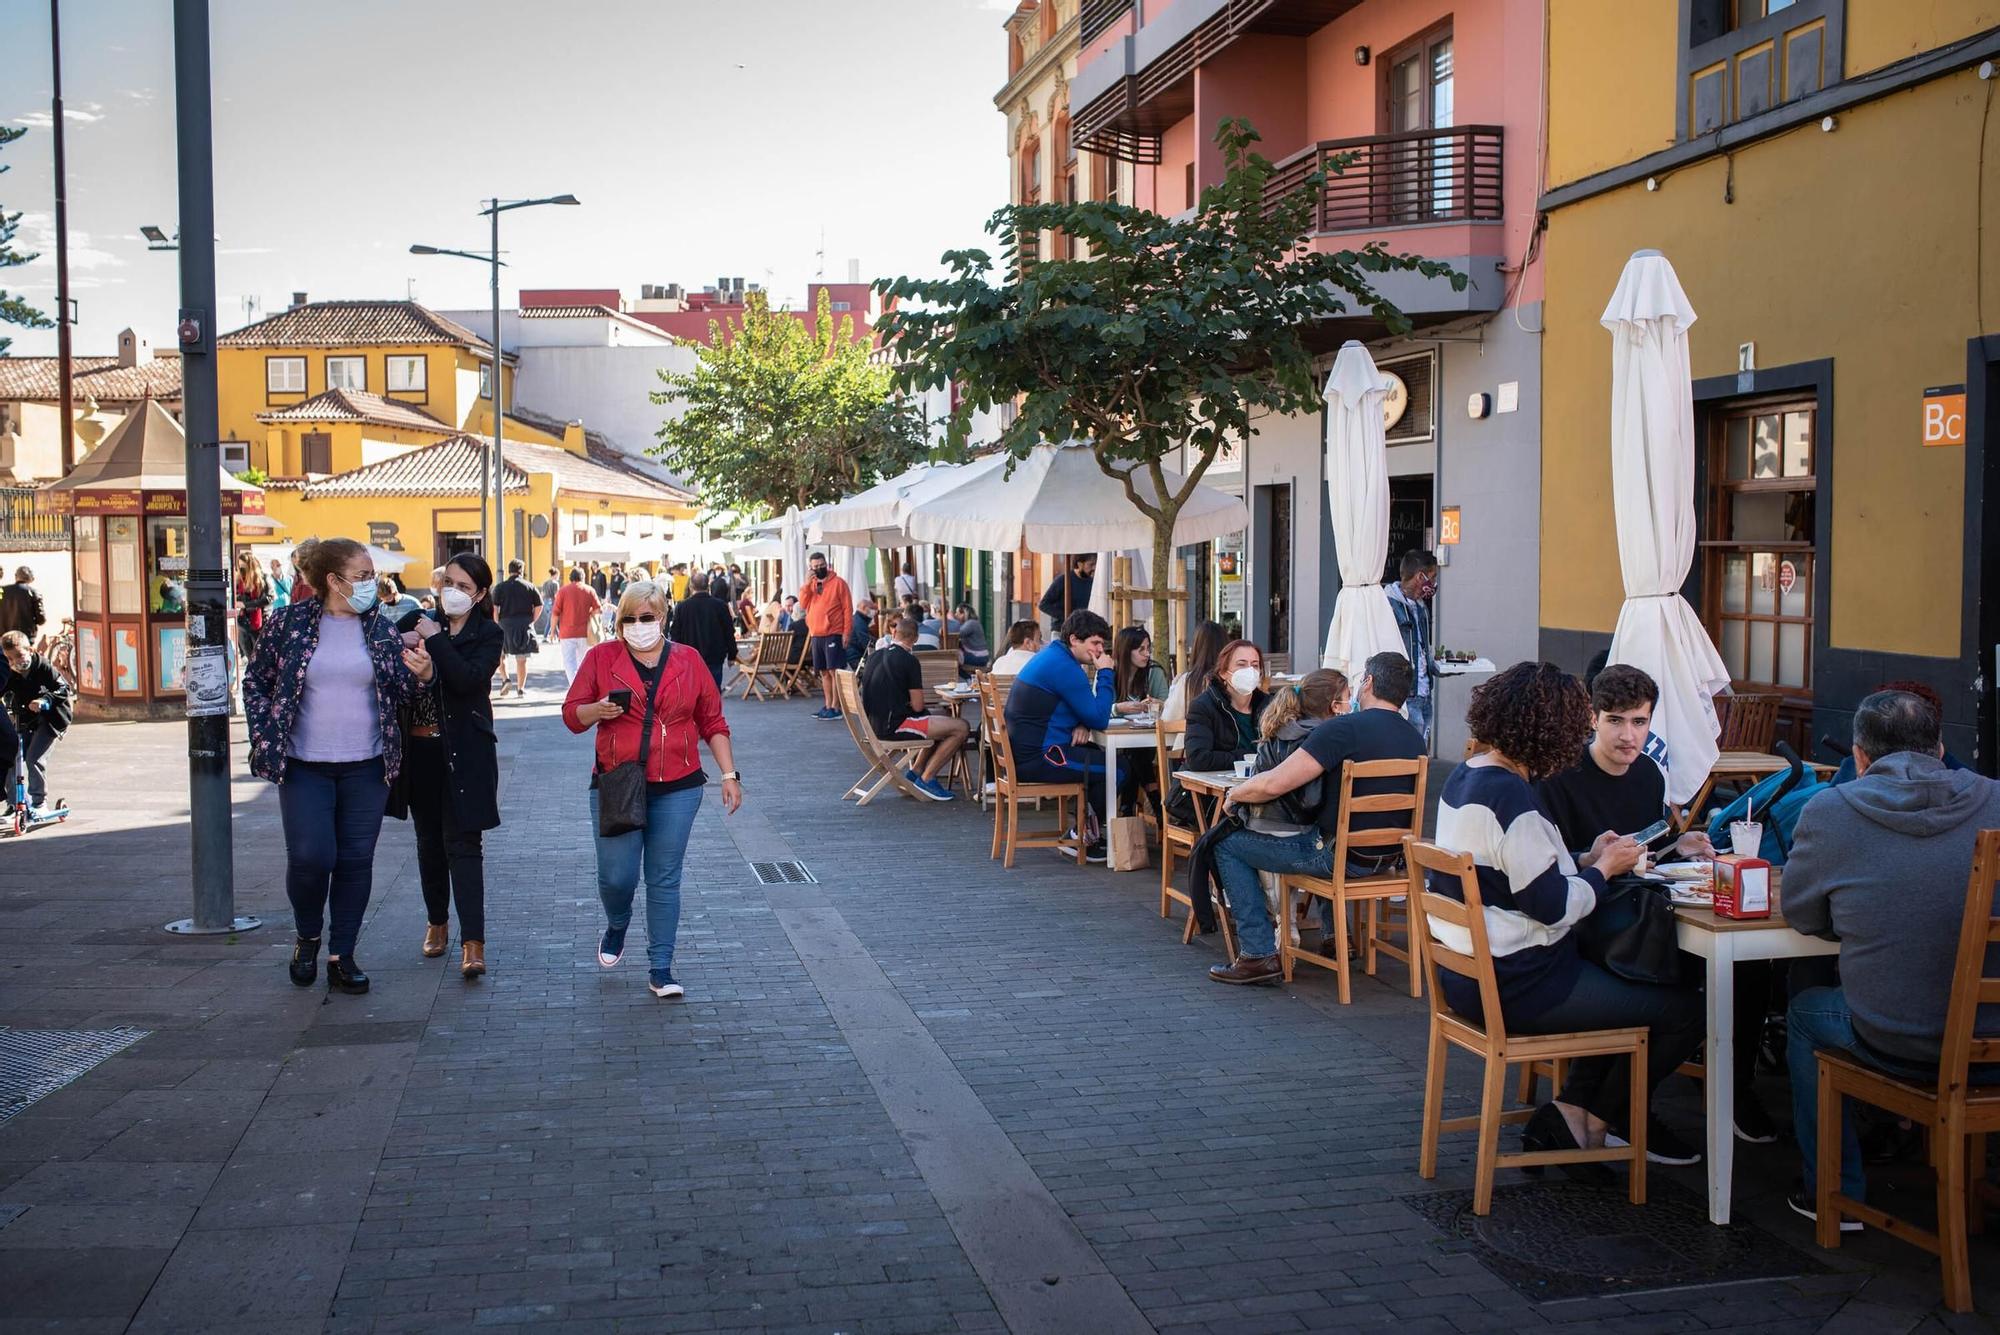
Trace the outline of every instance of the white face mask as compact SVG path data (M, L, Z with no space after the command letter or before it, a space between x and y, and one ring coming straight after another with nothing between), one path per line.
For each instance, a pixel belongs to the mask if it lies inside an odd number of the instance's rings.
M661 643L664 633L658 622L634 622L622 628L622 638L631 648L644 652L651 650Z
M438 597L439 605L446 615L454 618L464 616L471 610L474 601L472 597L456 587L447 586L440 591Z
M1236 669L1229 677L1229 683L1236 692L1247 695L1253 693L1261 684L1261 673L1259 669L1247 666Z

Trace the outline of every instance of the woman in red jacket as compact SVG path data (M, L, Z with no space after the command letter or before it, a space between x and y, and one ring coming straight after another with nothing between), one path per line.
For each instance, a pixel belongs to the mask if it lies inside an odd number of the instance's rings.
M666 640L667 604L663 588L649 580L629 583L618 600L615 623L620 638L593 646L582 660L563 705L563 720L574 733L597 727L590 799L594 830L598 827L598 776L643 756L647 793L645 826L619 835L596 834L597 872L607 922L598 953L599 964L610 969L622 959L637 883L644 872L648 926L649 986L656 997L675 998L685 994L672 972L684 854L706 782L696 747L704 741L722 770L722 799L726 812L736 812L743 797L718 689L704 662L692 648Z

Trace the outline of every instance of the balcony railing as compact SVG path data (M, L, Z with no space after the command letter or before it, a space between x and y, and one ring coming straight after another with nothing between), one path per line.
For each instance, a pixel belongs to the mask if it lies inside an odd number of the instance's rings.
M1370 230L1449 222L1496 222L1502 220L1502 128L1490 125L1472 125L1320 142L1281 161L1265 186L1267 206L1301 189L1310 175L1324 169L1327 183L1310 225L1319 233Z
M1106 29L1122 15L1133 8L1134 0L1082 0L1079 9L1079 40L1086 45Z
M0 487L0 551L67 550L70 545L71 523L69 515L56 512L48 505L48 498L35 488Z

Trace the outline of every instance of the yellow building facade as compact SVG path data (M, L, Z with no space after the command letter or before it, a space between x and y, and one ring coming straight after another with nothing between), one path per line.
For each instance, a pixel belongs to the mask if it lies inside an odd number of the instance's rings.
M1847 737L1853 705L1887 679L1922 680L1944 698L1949 747L1991 774L2000 523L1985 522L2000 428L2000 231L1978 223L2000 213L2000 136L1989 124L2000 24L1996 0L1941 0L1921 6L1817 0L1767 8L1761 0L1550 0L1543 366L1541 637L1544 655L1576 669L1609 641L1622 601L1609 463L1611 344L1598 319L1631 252L1658 248L1674 265L1698 317L1689 337L1696 388L1698 557L1685 589L1729 666L1737 691L1778 694L1794 741Z

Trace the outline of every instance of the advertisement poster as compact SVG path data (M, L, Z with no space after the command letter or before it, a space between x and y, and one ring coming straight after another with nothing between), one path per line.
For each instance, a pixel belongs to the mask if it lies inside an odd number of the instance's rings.
M130 626L113 626L112 631L112 670L113 688L116 693L140 694L144 688L140 664L141 654L138 628Z
M88 692L102 694L105 689L103 662L103 649L98 628L88 623L81 623L76 626L76 646L77 668L82 689Z
M186 655L187 629L183 626L164 626L156 628L156 671L155 694L176 692L183 689L182 677Z
M226 715L230 712L229 671L226 647L221 645L201 645L185 653L183 678L186 695L186 713L191 717Z

